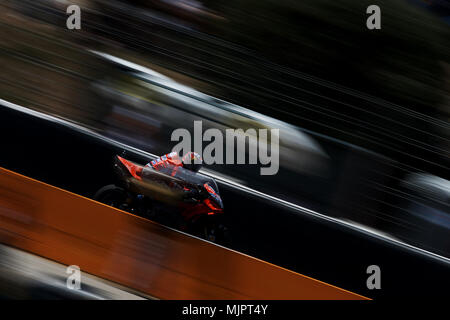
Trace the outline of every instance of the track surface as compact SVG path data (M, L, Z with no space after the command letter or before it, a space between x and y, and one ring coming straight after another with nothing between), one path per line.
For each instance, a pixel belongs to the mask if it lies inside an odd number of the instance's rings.
M233 241L232 248L242 252L329 283L375 299L382 298L424 296L444 296L450 284L450 264L447 260L406 247L370 234L295 208L290 208L271 199L265 199L221 182L219 186L225 205L228 222L233 233ZM113 182L113 175L111 161L113 156L123 150L123 146L65 124L41 118L6 107L0 107L0 136L1 148L0 166L90 198L101 186ZM373 263L381 267L381 290L368 290L366 286L366 268ZM130 159L140 163L148 162L148 157L139 151L130 149L127 154Z

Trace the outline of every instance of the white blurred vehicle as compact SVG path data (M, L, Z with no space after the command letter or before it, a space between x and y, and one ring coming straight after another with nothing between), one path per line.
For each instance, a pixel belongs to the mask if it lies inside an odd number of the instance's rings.
M184 128L193 132L194 121L201 120L203 129L216 128L223 131L228 128L245 130L252 128L256 130L261 129L279 129L279 144L280 166L298 172L306 174L321 175L326 171L328 157L322 148L314 139L299 128L278 120L202 93L194 89L179 83L155 71L107 54L93 52L124 70L119 76L104 80L96 84L96 89L103 93L104 97L110 101L111 105L118 113L128 113L135 123L141 121L148 123L149 131L163 131L167 141L161 141L167 144L170 140L170 133L177 128Z

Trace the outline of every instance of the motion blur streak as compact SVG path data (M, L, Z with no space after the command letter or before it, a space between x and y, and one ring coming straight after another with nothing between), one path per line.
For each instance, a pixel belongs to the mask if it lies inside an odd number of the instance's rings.
M317 218L333 222L353 229L358 230L383 239L406 248L446 262L450 264L450 259L445 257L414 246L408 244L395 238L390 235L354 222L331 217L298 205L261 192L248 187L236 181L231 178L227 178L208 169L201 169L200 173L213 178L220 184L223 184L252 195L258 197L271 201L284 207L292 209L301 214L306 214L311 215ZM9 108L22 112L50 121L55 122L83 133L97 138L105 142L119 146L125 150L130 150L152 159L156 158L156 155L137 149L101 135L84 127L67 121L63 119L58 118L35 111L16 105L4 100L0 99L0 105Z
M4 169L0 168L0 236L2 242L65 264L76 264L84 271L146 293L158 298L169 299L354 299L360 300L367 298L247 256L174 231L149 221L31 179Z
M228 224L233 226L233 249L363 294L385 296L390 288L396 295L435 291L436 283L446 289L442 274L448 274L450 254L450 8L448 0L376 0L381 10L381 30L369 30L365 24L366 10L373 0L170 0L1 0L0 5L0 97L9 108L0 108L0 166L89 198L101 187L114 182L109 158L125 149L136 156L135 161L143 165L156 155L166 154L174 147L171 134L177 127L192 130L194 121L202 121L203 129L280 129L278 174L262 178L258 166L211 164L201 172L219 181ZM384 277L391 277L390 287L369 291L357 275L374 261L381 261ZM81 7L81 30L68 30L66 9L70 3ZM27 216L18 214L17 219L27 220Z
M0 298L5 299L70 299L93 300L118 299L119 300L142 300L146 298L152 299L152 297L142 294L131 293L129 289L123 287L116 283L112 283L83 272L82 277L82 283L79 290L72 290L67 288L67 266L62 265L53 261L10 247L4 245L0 245Z

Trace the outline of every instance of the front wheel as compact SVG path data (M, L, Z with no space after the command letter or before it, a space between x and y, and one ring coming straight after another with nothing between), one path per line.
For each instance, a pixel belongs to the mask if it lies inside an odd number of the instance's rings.
M224 246L229 246L231 243L231 238L230 233L228 229L217 217L207 216L203 216L196 220L191 227L191 230L194 235L200 237L204 239Z

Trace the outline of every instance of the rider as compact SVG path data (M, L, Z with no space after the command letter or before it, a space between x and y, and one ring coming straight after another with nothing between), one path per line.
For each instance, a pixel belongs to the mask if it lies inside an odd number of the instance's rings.
M191 172L196 173L202 168L202 157L197 153L193 151L186 153L181 159L177 152L173 152L164 155L152 161L145 166L163 173L184 180L197 180L192 176L186 177L185 173L179 175L179 168L187 169ZM203 181L202 184L216 204L216 205L208 199L205 199L201 202L204 204L203 208L196 207L193 211L205 210L208 212L222 211L222 201L217 191L217 187L214 181L208 182ZM194 198L198 195L198 191L195 189L190 189L186 187L183 187L185 194L185 198ZM170 185L173 187L172 182Z
M146 166L160 172L182 180L192 180L193 177L191 176L186 177L185 173L179 171L179 167L180 168L188 169L190 173L195 173L199 171L202 165L202 158L198 153L194 152L187 152L181 159L177 152L171 152L171 153L163 155L147 164ZM183 187L186 197L195 196L196 194L196 190ZM179 184L170 181L169 186L174 187Z
M172 176L176 175L178 168L182 167L186 169L190 170L194 172L198 172L202 166L202 160L201 156L197 153L193 151L186 153L181 159L177 152L172 152L168 154L162 156L152 161L145 166L149 167L161 172Z

